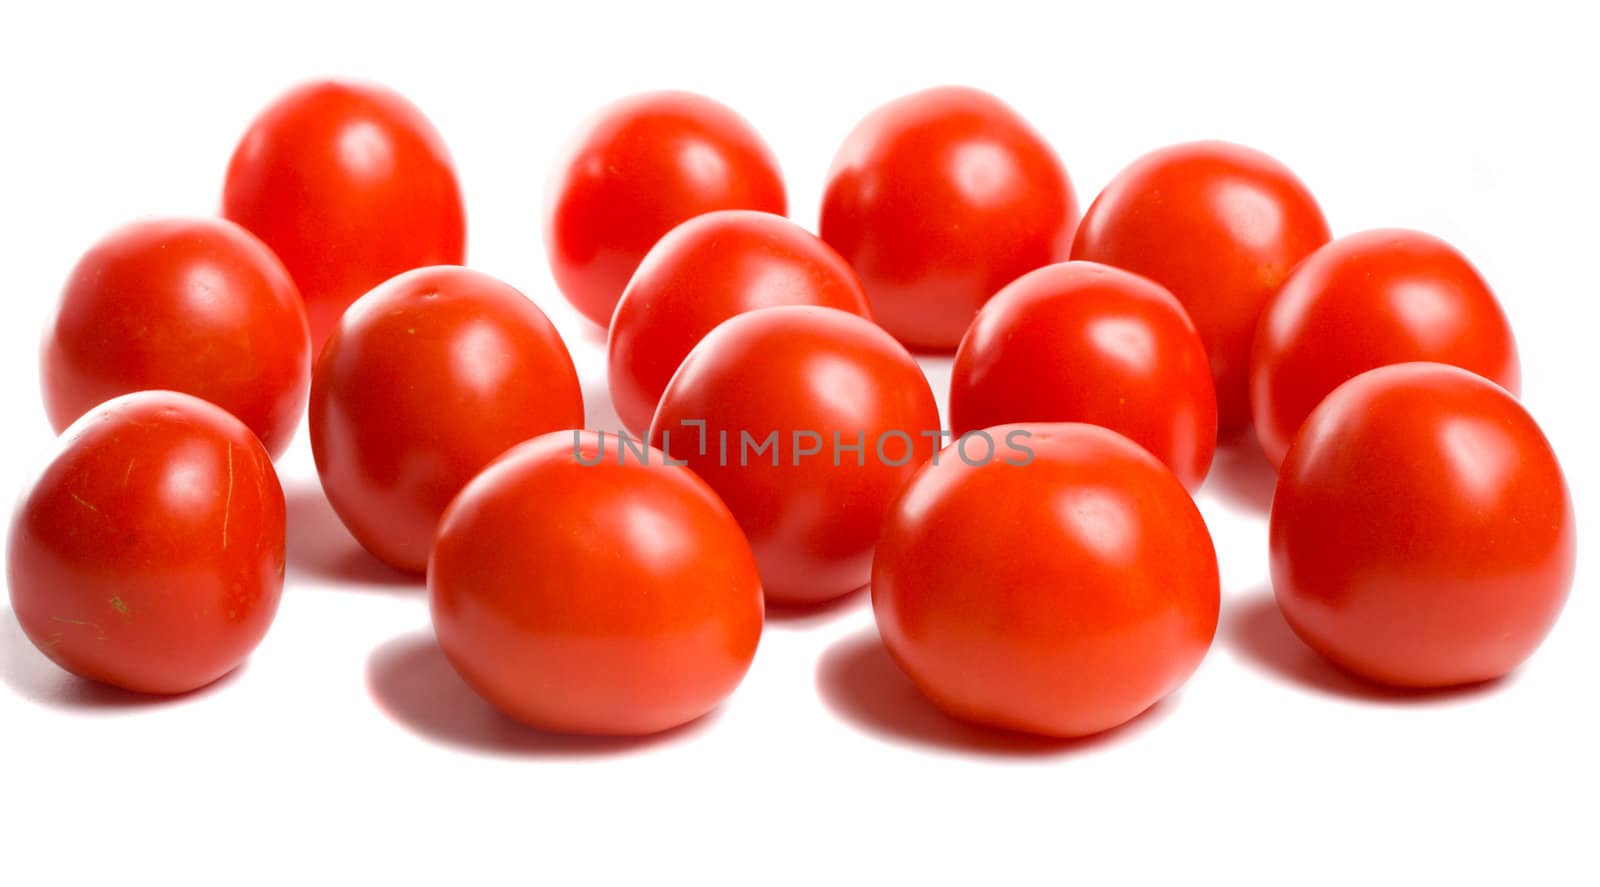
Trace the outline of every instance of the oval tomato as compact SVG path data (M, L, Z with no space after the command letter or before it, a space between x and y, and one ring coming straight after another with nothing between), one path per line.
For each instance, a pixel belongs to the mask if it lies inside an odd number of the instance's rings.
M383 284L353 304L334 330L316 364L311 392L310 433L318 472L331 505L359 542L377 557L401 571L424 571L439 514L467 481L509 447L547 431L581 427L584 417L580 383L567 349L545 315L520 292L490 276L463 268L446 266L412 270Z
M442 517L428 575L433 622L442 651L468 684L503 712L540 729L589 734L646 734L677 726L704 715L737 687L753 658L762 628L763 604L757 566L734 518L707 485L683 467L667 466L659 450L622 458L592 433L553 432L513 448L467 485Z
M1302 261L1264 311L1257 331L1251 366L1251 395L1256 436L1274 466L1279 463L1307 414L1339 384L1369 369L1400 362L1429 361L1461 366L1493 381L1515 394L1520 381L1516 348L1506 317L1487 284L1464 256L1443 241L1424 233L1400 230L1372 230L1334 240Z
M290 275L272 251L243 228L219 218L145 218L116 229L91 248L73 269L43 340L41 374L46 411L58 433L94 406L119 395L150 388L187 392L222 407L249 426L275 458L287 448L304 409L310 375L310 342L302 303Z
M651 249L628 284L612 318L607 342L609 387L617 413L630 430L646 430L664 389L682 360L706 333L723 321L744 311L780 305L814 305L837 308L871 319L865 296L850 266L819 239L781 216L746 210L726 210L702 214L674 228Z
M27 637L57 665L82 677L143 693L176 694L203 687L235 669L259 643L273 620L281 594L285 564L285 501L269 455L250 429L221 409L186 393L145 391L118 397L92 410L65 432L60 450L17 507L9 535L8 578L12 607Z
M1203 345L1185 311L1163 287L1137 275L1089 262L1066 262L1031 271L1001 290L980 312L962 340L953 365L949 404L952 429L957 435L990 426L1022 422L1084 422L1110 428L1139 443L1167 465L1191 491L1199 486L1209 468L1216 440L1216 401Z
M891 656L933 702L956 717L996 727L1060 737L1091 735L1127 722L1176 689L1196 668L1211 644L1219 614L1219 578L1215 551L1201 515L1176 477L1145 450L1109 429L1083 424L1038 424L991 427L989 435L1013 441L1030 456L975 463L946 454L920 471L893 504L873 563L871 593L878 629Z
M1275 595L1288 623L1303 640L1341 667L1377 682L1408 687L1432 687L1476 682L1504 675L1531 655L1556 620L1572 583L1576 547L1572 504L1556 457L1537 425L1506 390L1466 370L1435 363L1405 363L1370 370L1336 388L1307 418L1282 465L1270 515L1271 570Z
M979 307L999 289L1023 273L1066 258L1079 211L1069 176L1050 146L1018 113L990 94L964 87L941 87L906 95L873 111L849 135L832 162L821 210L821 237L855 267L881 324L909 347L939 350L954 349Z
M1330 240L1327 223L1309 191L1286 167L1261 152L1222 142L1197 142L1172 146L1146 154L1114 177L1088 209L1074 239L1070 257L1099 262L1132 271L1162 284L1184 305L1204 341L1215 382L1220 433L1242 430L1250 421L1248 374L1251 346L1261 311L1297 262Z
M277 99L256 118L236 148L227 171L221 214L255 233L274 250L291 272L305 301L314 345L319 348L345 308L359 296L398 273L422 266L463 263L465 251L465 219L461 193L445 143L419 110L400 95L376 85L322 80L297 86Z
M705 96L684 92L655 92L630 96L606 106L580 128L558 163L546 207L545 240L552 271L563 294L579 312L596 324L606 326L631 275L655 242L680 223L702 213L725 209L752 209L783 215L788 205L776 158L755 130L733 110Z
M939 417L934 397L917 363L890 335L861 317L831 308L788 306L745 312L719 325L692 350L669 383L651 425L650 442L686 463L718 492L741 525L755 553L769 601L812 603L840 596L867 583L872 553L890 500L918 465L932 455L938 439Z

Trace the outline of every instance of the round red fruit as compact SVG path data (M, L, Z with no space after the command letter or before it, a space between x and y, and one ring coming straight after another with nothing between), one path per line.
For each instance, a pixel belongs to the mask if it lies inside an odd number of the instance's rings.
M311 392L310 435L318 472L331 505L359 542L377 557L401 571L423 572L439 515L464 484L494 458L516 444L548 431L580 427L585 419L579 380L567 349L545 315L519 291L487 275L452 265L409 271L379 286L352 305L330 336L316 364Z
M93 409L66 431L57 454L17 506L8 539L8 581L12 608L27 637L56 664L81 677L148 694L177 694L206 686L238 667L262 639L274 618L282 589L285 564L285 502L270 456L250 429L222 409L190 395L165 391L144 391L118 397Z
M855 128L838 151L827 180L820 221L820 236L856 268L879 322L909 348L952 350L982 304L1002 287L1029 270L1066 259L1080 210L1068 175L1052 148L1015 110L988 93L966 87L941 87L906 95L873 111Z
M708 98L688 92L653 92L626 97L603 108L578 130L557 165L547 201L545 241L554 277L567 300L594 324L606 326L629 279L653 244L677 225L702 213L726 209L751 209L783 215L787 209L784 186L774 154L748 122L727 106Z
M434 628L443 653L471 687L506 714L540 729L580 734L633 735L663 731L698 718L720 703L739 684L755 653L763 623L763 602L756 564L734 518L703 481L654 450L626 451L589 433L555 432L522 444L505 454L465 487L443 516L428 574Z
M650 250L627 286L613 316L608 337L608 381L615 409L629 429L645 431L668 381L694 345L722 321L749 310L780 305L815 305L848 311L871 319L865 296L851 268L822 241L781 216L748 210L725 210L702 214L674 228Z
M953 716L990 726L1056 737L1080 737L1120 726L1167 696L1192 675L1211 644L1219 614L1219 574L1214 548L1201 514L1175 476L1143 448L1107 429L1082 423L995 426L987 432L1028 456L975 463L947 453L921 470L893 504L872 568L872 603L880 634L892 658L933 702Z
M1367 371L1336 388L1308 417L1283 461L1270 515L1271 572L1275 594L1287 622L1304 641L1341 667L1379 683L1422 689L1477 682L1505 675L1530 656L1553 625L1569 592L1574 570L1575 534L1572 504L1557 458L1536 423L1505 389L1461 368L1434 363L1403 363Z

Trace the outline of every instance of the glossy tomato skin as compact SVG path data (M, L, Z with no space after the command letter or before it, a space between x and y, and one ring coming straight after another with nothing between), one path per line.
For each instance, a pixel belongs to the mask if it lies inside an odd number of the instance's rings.
M1435 363L1405 363L1370 370L1339 386L1310 414L1283 462L1270 516L1271 569L1276 598L1288 623L1306 643L1346 670L1380 683L1418 689L1471 683L1503 676L1531 655L1556 620L1572 583L1575 552L1573 506L1557 459L1537 425L1506 390L1466 370Z
M726 210L702 214L674 228L652 248L630 280L612 318L608 336L608 380L614 406L628 429L645 432L668 380L695 344L723 320L752 309L782 305L815 305L843 310L871 319L871 313L858 280L848 264L818 238L781 216L748 210Z
M1197 142L1175 145L1146 154L1114 177L1086 212L1074 239L1070 257L1104 263L1148 277L1169 289L1185 307L1205 343L1216 387L1221 434L1242 430L1250 422L1249 361L1256 324L1264 306L1300 260L1329 241L1330 233L1322 212L1307 188L1283 165L1259 151L1223 142Z
M991 726L1057 737L1085 736L1124 724L1172 692L1191 675L1209 648L1219 617L1218 561L1204 521L1178 479L1141 447L1103 427L1074 423L1005 425L988 430L997 440L1022 431L1033 457L1024 464L998 459L977 466L947 454L923 467L894 503L872 566L872 603L880 635L893 658L931 700L953 716Z
M726 209L750 209L782 215L787 211L786 193L775 155L745 119L720 102L689 92L667 91L633 95L607 105L584 124L569 143L557 165L548 193L545 229L546 248L556 281L568 301L593 323L606 326L632 273L656 241L682 222L703 213Z
M461 487L494 458L517 443L548 431L581 427L584 415L580 384L568 350L544 314L520 292L489 275L452 265L412 270L382 284L352 305L330 337L316 365L311 392L310 427L312 448L324 492L347 528L370 552L398 570L424 572L438 517Z
M880 323L908 347L930 350L953 350L980 306L1004 285L1028 271L1066 258L1080 210L1068 174L1051 147L1017 112L991 94L965 87L938 87L904 96L873 111L852 131L836 155L827 179L820 220L820 236L856 268Z
M56 456L19 503L11 524L7 565L11 604L27 637L57 665L82 677L142 693L175 695L205 686L236 668L260 642L274 618L282 588L285 563L285 503L270 457L251 430L220 408L187 394L146 390L118 397L92 410L66 431Z
M1190 490L1197 489L1208 471L1216 441L1216 398L1203 344L1183 308L1166 289L1138 275L1090 262L1065 262L1032 271L1005 287L983 308L963 339L953 364L949 404L953 432L958 435L991 426L1019 422L1084 422L1104 426L1127 436L1163 461Z
M692 350L669 383L651 425L650 441L686 463L715 489L738 520L756 555L768 601L808 605L842 595L867 583L872 553L891 499L920 463L933 455L940 425L936 401L917 363L888 333L858 315L823 307L783 306L742 313L718 326ZM834 448L835 434L842 445L862 444L860 453ZM773 434L772 450L755 450ZM744 434L751 435L750 448L742 448Z
M270 249L243 228L220 218L149 218L121 226L96 243L73 268L42 342L41 375L45 408L58 433L93 407L119 395L148 388L190 393L224 408L252 428L275 458L287 448L305 407L310 374L310 343L303 306L290 275Z
M738 685L752 660L763 625L763 604L758 570L736 522L712 490L685 467L667 465L660 451L621 450L616 438L585 432L554 432L521 444L500 458L464 488L441 520L428 574L434 628L443 652L468 684L504 713L535 727L558 732L609 735L649 734L687 723L710 711Z
M1334 240L1302 261L1264 311L1256 335L1251 367L1251 401L1256 435L1270 461L1278 465L1305 417L1337 385L1369 369L1400 362L1429 361L1455 365L1475 372L1517 394L1520 380L1519 362L1510 326L1492 291L1466 257L1438 238L1420 232L1392 229L1367 231Z
M227 171L221 214L252 231L272 248L287 266L305 299L314 348L319 348L349 303L392 276L422 266L463 263L465 255L465 210L453 165L442 138L422 113L401 95L376 85L339 81L319 81L302 84L279 97L254 120L234 152Z

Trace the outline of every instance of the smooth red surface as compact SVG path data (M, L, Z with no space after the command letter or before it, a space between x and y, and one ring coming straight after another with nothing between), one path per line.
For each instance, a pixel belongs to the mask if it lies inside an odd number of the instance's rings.
M1267 457L1278 465L1301 424L1319 402L1339 384L1367 370L1394 363L1431 360L1475 371L1516 395L1521 377L1515 344L1506 316L1485 281L1463 255L1440 239L1420 232L1390 229L1368 231L1336 239L1302 261L1268 305L1258 325L1251 365L1251 395L1255 432Z
M940 429L936 400L915 360L886 332L859 316L831 308L786 306L742 313L718 326L693 349L667 387L651 426L650 441L688 464L716 490L739 521L755 553L769 601L812 603L836 597L867 584L874 547L891 499L920 463L931 456L937 439L921 433ZM741 432L748 432L757 444L776 431L777 466L770 451L741 458ZM816 433L820 454L798 457L793 443L796 432ZM834 465L834 434L845 446L864 441L863 453L842 452ZM705 421L705 450L701 453L699 431L685 421ZM880 437L895 430L910 438L885 437L883 459L876 450ZM728 456L721 456L721 434L727 434Z
M1282 464L1270 518L1271 570L1277 601L1291 627L1304 641L1343 668L1379 683L1418 688L1471 683L1503 676L1532 654L1558 617L1574 577L1575 533L1572 503L1557 459L1536 423L1507 391L1466 370L1435 363L1405 363L1371 370L1339 386L1309 416Z
M1021 466L997 459L974 467L947 451L919 472L893 505L872 570L872 601L880 635L895 661L934 703L956 717L1001 728L1062 737L1090 735L1125 723L1177 689L1197 667L1211 644L1219 614L1219 581L1216 554L1202 517L1176 477L1146 451L1111 430L1092 425L1040 423L988 429L998 440L1019 429L1030 433L1031 462Z
M835 308L872 318L865 295L850 266L822 241L781 216L748 210L727 210L702 214L674 228L651 249L629 282L612 317L608 338L608 382L614 406L628 429L646 431L667 382L694 345L716 325L737 314L754 309L782 305L814 305Z
M119 395L148 388L187 392L222 407L249 426L275 458L287 448L305 407L310 375L310 344L304 310L291 276L271 250L246 230L228 221L211 218L144 218L118 228L96 243L75 265L42 342L41 375L45 408L58 433L94 406Z
M1256 324L1264 306L1300 260L1330 240L1328 225L1310 192L1286 167L1259 151L1223 142L1194 142L1167 147L1144 155L1114 177L1086 212L1072 245L1071 258L1095 261L1133 271L1161 283L1184 305L1204 341L1216 388L1220 433L1243 429L1250 422L1249 361Z
M442 518L428 576L433 622L439 643L450 662L472 687L502 711L537 728L583 734L646 734L675 727L705 714L736 688L752 660L763 626L763 603L757 566L735 520L710 488L686 468L665 465L661 452L623 456L615 437L556 431L516 447L469 483ZM575 453L575 437L581 441L581 462Z
M580 385L569 352L544 314L519 291L485 274L459 267L443 266L409 271L379 286L352 306L332 333L316 365L311 394L310 433L318 473L330 503L359 543L398 570L424 572L438 519L451 498L485 465L515 444L551 430L582 427L584 414Z
M953 365L949 402L952 430L956 435L996 425L1027 422L1083 422L1107 427L1132 439L1163 461L1190 490L1198 488L1209 468L1216 442L1216 401L1203 344L1181 305L1162 286L1128 272L1089 262L1066 262L1031 271L1002 290L981 311L961 342Z
M285 564L285 502L270 456L250 429L218 407L187 394L147 390L117 398L93 410L67 430L57 454L18 505L12 521L7 560L11 607L28 638L57 665L82 677L143 693L176 694L203 687L235 669L259 643L274 618L282 589Z
M339 81L316 81L297 86L274 101L256 118L236 148L227 171L221 214L254 232L276 252L292 274L305 300L314 347L319 348L345 308L359 296L398 273L422 266L463 263L465 254L465 215L460 189L445 143L424 115L401 95L376 85Z
M578 130L558 162L548 198L544 232L551 269L563 294L582 314L598 325L606 326L628 280L655 242L683 221L703 213L726 209L750 209L785 215L788 206L776 156L747 121L725 105L694 93L670 91L635 94L604 107Z
M1080 210L1067 172L1050 146L1017 112L991 94L965 87L939 87L903 96L871 112L850 134L832 162L821 209L820 235L856 268L880 323L903 343L918 349L945 350L954 348L981 305L999 289L1027 271L1066 258Z

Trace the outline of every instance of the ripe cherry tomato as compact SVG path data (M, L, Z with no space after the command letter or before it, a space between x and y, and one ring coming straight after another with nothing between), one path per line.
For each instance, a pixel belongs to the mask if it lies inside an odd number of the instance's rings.
M517 443L551 430L581 427L584 417L580 383L567 349L545 315L519 291L487 275L459 267L445 266L411 270L383 284L353 304L335 328L316 364L311 392L310 435L318 472L330 503L357 540L373 554L400 571L424 572L438 517L460 488L494 458Z
M952 428L957 435L990 426L1018 422L1085 422L1104 426L1130 437L1164 462L1190 490L1197 488L1208 471L1216 439L1216 401L1203 345L1182 306L1161 286L1131 273L1089 262L1066 262L1031 271L1001 290L981 311L963 339L953 365L949 402Z
M917 363L892 337L864 318L831 308L788 306L748 311L720 324L691 351L665 390L650 429L650 442L683 460L723 498L751 542L769 601L813 603L841 595L867 584L871 555L890 501L918 465L934 453L940 428L936 401Z
M687 723L712 709L738 685L754 656L763 624L763 604L758 570L738 524L712 490L689 470L665 464L664 454L650 449L633 456L587 432L553 432L511 449L465 487L443 516L428 573L434 627L443 652L471 687L510 716L542 729L583 734L647 734Z
M241 227L219 218L146 218L121 227L93 246L73 268L43 342L41 372L46 410L58 433L93 407L120 394L147 389L167 389L193 394L224 408L251 428L275 458L287 448L304 408L310 376L310 343L304 309L290 274L270 249Z
M1161 283L1184 305L1205 344L1216 388L1220 433L1239 431L1250 422L1248 374L1251 346L1260 312L1297 262L1328 241L1330 234L1322 212L1305 186L1284 166L1258 151L1222 142L1198 142L1167 147L1142 156L1113 179L1086 212L1072 246L1071 258L1095 261L1133 271Z
M745 119L719 102L688 92L653 92L626 97L603 108L580 129L558 163L547 203L545 238L552 271L563 294L586 318L605 327L630 277L656 241L681 222L703 213L724 209L752 209L783 215L787 208L785 192L775 155Z
M702 214L673 229L652 248L627 286L613 316L608 337L609 385L615 409L629 429L643 431L648 425L667 382L692 347L717 324L737 314L757 308L791 304L828 306L871 318L864 293L851 268L822 241L781 216L747 210L727 210Z
M380 86L321 80L301 85L278 98L254 121L235 150L226 175L222 214L252 231L276 251L293 276L306 303L313 343L318 349L346 307L363 293L402 271L424 266L464 262L465 222L462 197L445 143L422 113L403 97Z
M1027 271L1066 259L1080 208L1065 168L1045 140L1013 109L988 93L964 87L941 87L906 95L873 111L854 129L836 155L827 182L820 218L820 235L856 268L881 324L909 347L937 350L954 349L980 306L1003 286Z
M220 408L187 394L146 390L118 397L92 410L66 431L60 450L16 509L9 538L8 577L12 607L26 635L52 661L76 675L138 692L172 695L200 688L234 670L258 644L273 621L282 588L285 563L285 501L269 455L249 428Z
M894 503L873 563L871 595L879 631L891 656L933 702L956 717L992 726L1059 737L1085 736L1124 724L1173 691L1195 670L1211 644L1219 613L1219 577L1215 550L1201 515L1177 478L1144 449L1106 428L1082 424L1003 425L988 430L996 439L1024 433L1030 460L994 460L975 465L947 453L921 470Z
M1439 239L1423 233L1400 230L1373 230L1337 239L1313 253L1297 267L1263 313L1256 335L1251 368L1251 389L1255 434L1274 465L1280 463L1296 431L1313 408L1339 384L1369 369L1398 362L1432 361L1460 366L1488 378L1515 394L1519 384L1519 364L1509 324L1489 287L1464 256Z
M1468 371L1436 363L1405 363L1370 370L1336 388L1307 418L1282 464L1270 516L1271 569L1276 598L1288 623L1305 642L1343 668L1377 682L1408 687L1433 687L1475 682L1503 676L1531 655L1554 623L1568 594L1574 571L1575 535L1572 505L1557 458L1537 425L1507 391Z

